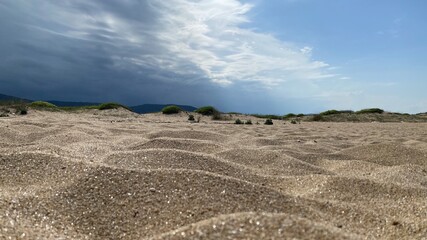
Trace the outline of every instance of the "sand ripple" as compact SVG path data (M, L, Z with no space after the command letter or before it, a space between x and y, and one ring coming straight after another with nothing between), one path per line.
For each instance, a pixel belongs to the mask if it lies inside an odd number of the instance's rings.
M30 112L28 116L0 119L0 238L53 239L279 239L287 238L306 239L422 239L427 237L427 134L421 134L426 128L426 124L332 123L306 123L291 125L276 121L273 126L258 125L244 126L211 121L205 118L199 124L187 123L185 114L174 116L151 114L140 116L121 110L104 112L91 111L75 114L56 112Z

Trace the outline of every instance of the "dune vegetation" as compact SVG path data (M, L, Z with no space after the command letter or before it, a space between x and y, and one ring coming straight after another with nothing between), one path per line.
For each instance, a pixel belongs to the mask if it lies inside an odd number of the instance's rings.
M229 120L219 122L199 113L185 114L170 114L154 113L141 115L125 110L113 103L111 111L100 111L98 106L76 111L66 111L59 107L54 111L44 108L30 108L27 116L16 115L0 119L0 196L4 199L0 203L0 238L20 239L23 233L29 239L254 239L274 238L343 239L422 239L427 233L427 222L424 215L427 195L426 135L421 134L425 128L425 123L371 123L367 120L379 118L390 119L414 117L410 115L390 113L345 113L296 116L285 120L260 118L242 114L224 114ZM347 121L336 123L299 122L318 115L325 121ZM367 121L356 124L348 121L351 117Z
M169 105L171 106L167 106L162 109L162 113L165 114L176 114L182 111L182 109L177 106L173 105Z
M59 108L55 105L48 102L42 101L36 101L31 103L30 102L29 107L39 109L55 109Z
M333 109L324 111L317 114L299 114L289 113L282 116L271 114L244 114L236 112L222 113L213 106L205 106L197 109L193 112L205 116L210 116L212 120L227 121L235 121L237 116L244 116L253 117L261 119L279 120L293 122L294 119L297 122L427 122L427 114L423 113L415 114L388 112L379 108L369 108L356 111L350 110L339 110ZM29 102L19 101L0 101L0 115L4 117L11 114L26 115L29 109L53 111L67 111L71 112L75 111L94 110L124 109L132 111L129 107L119 103L109 102L98 105L86 106L60 107L48 102L42 101ZM170 105L163 108L161 112L166 115L179 113L183 110L179 107L174 105Z
M220 112L217 109L212 106L203 106L205 107L201 107L195 110L195 112L206 116L211 116L215 114L217 114Z

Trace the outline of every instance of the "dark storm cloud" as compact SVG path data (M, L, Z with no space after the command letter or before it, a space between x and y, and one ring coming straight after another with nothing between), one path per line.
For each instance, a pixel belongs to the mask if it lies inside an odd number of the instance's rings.
M85 101L120 101L127 104L135 104L144 102L159 103L175 102L197 105L211 103L226 106L225 99L235 99L227 95L240 95L242 100L254 97L244 93L246 88L261 88L279 85L289 77L308 79L329 77L321 71L327 64L310 60L310 51L301 51L270 36L239 28L240 24L246 21L245 14L251 7L236 0L202 1L197 3L187 0L158 1L152 0L125 0L121 1L105 0L36 0L32 1L20 0L0 1L0 51L3 55L0 59L0 92L38 99L78 100Z
M4 56L0 60L0 79L2 83L1 91L36 98L80 99L97 101L116 100L136 103L143 100L161 102L173 101L192 102L191 92L204 86L193 86L191 91L188 86L182 86L182 80L200 78L199 75L185 73L181 74L158 68L156 59L164 51L151 34L138 33L136 39L143 35L144 43L132 42L126 35L151 29L155 26L156 12L151 9L147 2L141 1L128 5L115 1L94 1L90 2L78 1L10 1L1 5L0 35L2 35L0 49ZM124 19L135 22L137 29L115 29L112 25ZM134 27L125 23L122 27ZM183 67L191 69L192 65ZM88 19L81 21L79 17ZM176 61L171 57L170 62Z

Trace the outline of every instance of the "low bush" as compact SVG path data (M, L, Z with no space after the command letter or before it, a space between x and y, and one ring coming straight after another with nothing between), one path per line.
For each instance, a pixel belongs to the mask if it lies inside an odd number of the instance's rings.
M214 113L211 117L212 120L227 121L232 120L232 115L228 114L223 114L219 112L214 112Z
M321 112L320 115L331 115L338 114L341 112L337 110L326 110L328 111Z
M338 112L343 113L351 114L355 112L351 110L341 110Z
M385 111L384 110L377 108L370 108L368 109L363 109L359 111L355 112L358 114L362 114L373 113L381 114Z
M239 119L236 119L235 122L235 124L239 124L239 125L244 123Z
M29 106L33 108L37 108L52 109L56 109L57 107L57 106L48 102L40 101L36 101L31 103L30 104Z
M4 101L0 100L0 112L1 112L5 114L9 114L26 115L28 112L28 108L29 104L27 102L21 101Z
M282 116L274 115L268 115L256 114L252 114L252 116L265 119L271 119L280 120L284 118Z
M347 113L348 114L355 113L351 110L326 110L328 111L321 112L320 115L324 115L324 116L328 115L341 114Z
M304 117L306 115L302 114L298 114L297 117Z
M265 123L263 124L268 125L273 125L273 123L272 119L266 119Z
M215 114L219 114L219 111L212 106L203 106L205 107L198 108L195 112L206 116L210 116Z
M182 111L182 109L176 106L172 105L171 106L167 106L165 107L161 110L163 114L176 114ZM194 119L194 116L193 117Z
M188 118L189 121L195 121L194 115L189 115Z
M23 115L27 115L28 111L26 106L18 106L16 109L16 114Z
M298 116L292 113L288 113L290 114L286 114L283 118L286 119L292 118Z
M291 120L291 122L289 123L293 124L297 124L297 121L295 120Z
M252 125L252 121L250 120L248 120L244 123L247 125Z
M104 103L98 106L99 111L100 110L117 109L122 108L126 109L130 111L132 111L131 109L126 106L125 106L121 104L112 102L107 102L109 103Z

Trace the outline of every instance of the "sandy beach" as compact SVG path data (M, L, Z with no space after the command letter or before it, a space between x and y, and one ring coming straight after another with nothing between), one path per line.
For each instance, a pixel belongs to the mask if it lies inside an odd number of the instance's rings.
M39 111L31 110L27 116L0 117L0 239L427 239L427 123L346 123L304 122L297 124L276 120L272 126L263 125L264 120L252 117L238 116L242 120L252 119L253 125L236 125L231 121L213 121L208 117L202 117L200 123L189 123L186 113L167 116L160 113L140 115L123 110L87 111L78 113Z

